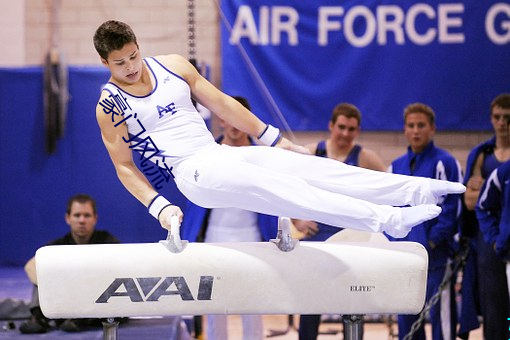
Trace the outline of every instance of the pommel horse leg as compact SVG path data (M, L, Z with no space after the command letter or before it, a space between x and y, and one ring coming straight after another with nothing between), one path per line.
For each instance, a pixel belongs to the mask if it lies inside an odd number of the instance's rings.
M361 340L363 336L362 315L343 315L343 340Z
M107 320L102 322L103 326L103 340L117 340L118 336L118 324L120 323L113 318L108 318Z

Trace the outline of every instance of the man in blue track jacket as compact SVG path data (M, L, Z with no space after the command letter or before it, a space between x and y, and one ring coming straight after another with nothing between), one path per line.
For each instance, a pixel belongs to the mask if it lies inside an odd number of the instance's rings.
M510 259L510 165L510 161L507 161L493 171L483 186L479 200L476 209L476 214L479 222L479 226L486 242L493 247L497 255L508 263Z
M435 131L435 112L428 106L421 103L415 103L407 106L404 111L404 133L409 143L407 153L393 161L390 167L390 172L400 174L446 180L457 182L462 181L461 167L458 161L450 154L434 145L433 138ZM459 195L448 195L440 205L442 209L441 214L436 218L423 223L413 228L405 238L399 239L389 238L393 241L411 241L420 243L428 250L429 261L426 297L427 301L437 292L448 268L449 260L452 256L452 247L454 240L454 236L457 232L461 201ZM440 301L430 309L430 318L432 326L433 340L455 339L455 315L453 287L453 282L445 288ZM414 315L398 315L399 339L403 339L409 332L413 323L419 318ZM419 330L414 334L412 339L425 339L425 333L422 325Z
M459 337L467 339L471 330L479 327L477 314L481 314L483 318L483 330L484 338L494 340L505 340L509 338L508 327L501 327L507 323L507 312L510 307L509 295L506 291L507 284L506 265L496 254L492 246L485 241L479 226L478 220L474 210L479 199L482 186L493 170L510 159L510 146L509 131L507 122L510 117L510 93L502 93L495 97L490 104L490 118L494 133L493 137L477 145L470 153L467 160L464 184L466 185L467 189L463 196L463 205L461 229L461 238L469 242L470 251L464 268L461 292L462 301L459 322Z

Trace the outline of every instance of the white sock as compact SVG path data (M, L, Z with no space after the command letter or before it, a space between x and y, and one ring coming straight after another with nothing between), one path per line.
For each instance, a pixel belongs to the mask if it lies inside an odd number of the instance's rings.
M455 182L431 179L429 182L431 191L433 195L437 198L439 198L448 194L460 194L465 192L466 188L463 184Z
M412 205L429 204L440 204L445 200L446 195L451 194L460 194L465 192L466 188L463 184L455 182L446 181L427 178L422 178L423 182L420 189L417 189L413 198L411 202L405 202Z
M439 206L432 204L425 204L416 206L400 208L401 212L401 224L398 226L391 226L384 231L391 236L397 238L402 238L406 236L414 226L436 217L440 214L442 210Z

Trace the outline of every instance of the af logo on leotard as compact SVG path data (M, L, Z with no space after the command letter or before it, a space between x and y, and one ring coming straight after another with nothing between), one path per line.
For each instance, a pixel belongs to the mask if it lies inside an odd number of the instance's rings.
M174 101L164 107L157 105L157 108L159 116L160 119L167 114L173 115L174 114L177 112Z

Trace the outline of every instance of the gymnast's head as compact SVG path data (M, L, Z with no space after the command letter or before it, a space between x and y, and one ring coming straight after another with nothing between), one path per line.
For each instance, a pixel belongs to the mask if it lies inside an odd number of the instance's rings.
M103 61L108 61L111 52L122 50L126 45L131 44L135 45L138 50L138 43L134 32L130 26L122 22L114 20L109 20L100 25L96 31L93 38L94 45L97 52Z
M102 24L97 30L94 36L94 44L103 65L109 69L111 74L111 80L118 85L131 85L137 83L141 78L144 71L143 66L143 61L134 32L129 25L118 21L111 20Z

